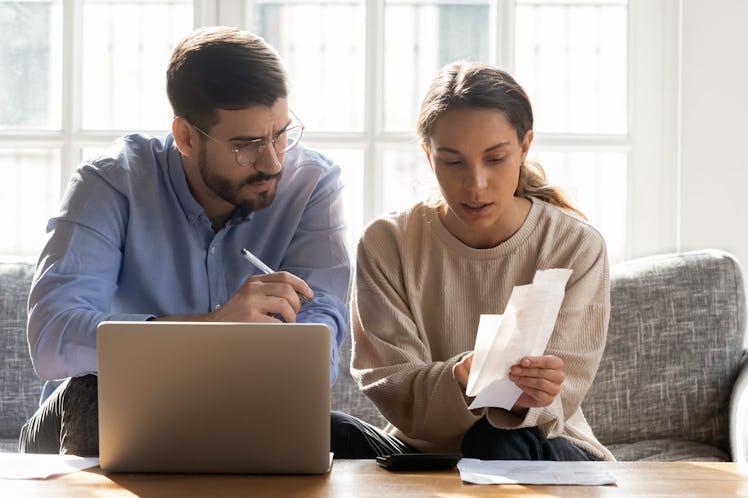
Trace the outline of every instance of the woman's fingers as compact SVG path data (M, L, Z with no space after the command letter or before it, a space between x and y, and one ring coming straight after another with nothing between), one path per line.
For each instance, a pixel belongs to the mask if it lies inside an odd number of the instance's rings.
M522 389L523 393L516 405L525 408L548 406L560 392L561 385L565 379L563 371L563 360L553 355L544 356L523 358L520 362L512 367L509 373L509 377L516 385Z

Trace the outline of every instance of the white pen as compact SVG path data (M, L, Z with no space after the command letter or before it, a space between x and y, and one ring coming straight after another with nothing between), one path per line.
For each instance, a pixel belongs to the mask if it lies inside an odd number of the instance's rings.
M255 255L245 248L241 248L241 255L252 264L261 271L265 274L275 273L274 271ZM302 303L306 303L310 301L306 296L299 292L296 292L299 298Z

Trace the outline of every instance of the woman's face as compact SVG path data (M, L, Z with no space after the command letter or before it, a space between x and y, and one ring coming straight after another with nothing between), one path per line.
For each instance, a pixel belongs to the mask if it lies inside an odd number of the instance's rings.
M458 108L447 111L436 120L432 134L423 146L446 203L439 213L445 226L450 232L469 246L479 248L492 247L509 238L522 224L529 210L529 200L513 196L518 184L520 166L526 158L533 135L530 129L520 144L516 130L512 127L502 112L484 108Z

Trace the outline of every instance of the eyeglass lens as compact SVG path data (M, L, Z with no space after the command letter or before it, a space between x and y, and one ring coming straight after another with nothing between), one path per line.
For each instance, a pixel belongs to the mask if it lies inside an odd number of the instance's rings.
M247 144L246 146L235 149L236 160L240 165L245 166L252 165L265 150L267 142L263 140ZM282 153L286 152L295 146L300 140L303 130L303 126L292 126L277 136L273 141L274 148L278 153Z

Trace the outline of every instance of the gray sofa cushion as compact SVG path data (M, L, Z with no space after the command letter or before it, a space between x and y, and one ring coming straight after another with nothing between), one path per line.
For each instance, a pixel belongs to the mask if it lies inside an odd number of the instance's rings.
M730 460L730 456L712 445L688 441L681 441L666 439L652 439L629 444L619 444L609 445L608 449L621 461L712 461L717 462Z
M27 299L34 269L32 263L17 263L1 262L0 267L0 345L0 391L2 395L0 401L0 448L16 450L17 438L21 427L27 418L31 415L38 404L42 383L37 377L30 363L26 335L26 317Z
M705 444L719 451L709 453L729 459L729 402L732 388L742 366L745 323L744 291L739 265L733 257L721 251L699 251L688 253L654 256L615 265L611 269L611 315L607 345L596 379L583 405L584 412L600 441L622 460L655 459L694 459L692 450L672 450L676 441ZM650 450L658 446L663 449L659 455Z

